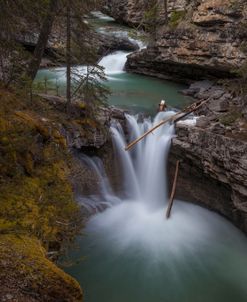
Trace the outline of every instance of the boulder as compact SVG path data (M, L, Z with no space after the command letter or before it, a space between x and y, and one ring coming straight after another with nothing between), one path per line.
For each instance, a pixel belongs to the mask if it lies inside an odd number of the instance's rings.
M98 34L97 33L98 39L98 51L97 51L99 56L101 57L106 55L115 51L124 51L131 52L135 51L139 49L139 47L138 43L133 40L131 40L126 36L113 35L102 33Z

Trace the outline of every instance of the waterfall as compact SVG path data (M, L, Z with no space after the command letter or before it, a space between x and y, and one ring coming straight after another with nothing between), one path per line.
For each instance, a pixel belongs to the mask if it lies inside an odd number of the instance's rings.
M126 152L124 148L126 141L123 129L119 123L114 122L111 127L112 138L115 149L115 158L118 164L117 168L122 171L122 192L113 193L100 160L94 157L85 159L86 163L95 171L100 181L100 196L91 196L91 202L97 205L96 201L102 205L93 208L95 214L90 218L84 231L86 235L81 238L80 249L73 259L79 259L85 255L85 261L78 261L70 271L85 288L86 300L90 302L141 301L145 302L154 301L172 301L176 302L187 301L195 302L202 301L212 301L227 302L234 301L245 302L247 295L246 285L247 275L247 262L246 258L247 250L246 238L226 220L214 213L195 205L175 200L171 218L167 220L165 214L167 195L166 180L166 165L171 139L174 134L174 125L167 124L157 129L140 142L130 151ZM126 115L127 123L127 136L131 141L169 115L173 112L161 112L152 120L147 118L142 121L136 116ZM107 201L109 207L104 210L102 201Z
M137 177L132 160L129 153L127 153L124 149L126 143L123 132L119 123L116 125L112 125L111 130L113 142L113 144L115 148L116 156L118 159L123 172L123 180L122 180L125 196L127 196L134 199L140 198L140 189L138 183Z
M120 202L119 198L114 195L111 185L105 171L102 161L97 157L89 157L84 154L80 156L80 160L90 169L96 174L99 193L100 194L88 196L81 196L77 197L78 202L90 212L96 212L101 211L107 207L109 207L115 204Z
M247 251L246 238L231 225L221 217L204 209L194 205L175 200L172 215L168 221L165 217L165 211L167 199L166 176L166 164L171 138L174 134L174 125L167 124L157 129L140 142L130 152L123 149L126 144L124 132L120 124L116 122L111 125L112 138L115 149L115 157L119 169L123 171L121 181L124 193L113 193L100 160L95 158L86 158L86 162L94 169L100 181L100 196L91 198L91 202L98 201L102 206L94 208L98 213L90 218L85 229L86 236L82 239L80 252L78 258L86 254L86 260L74 267L73 273L84 287L88 296L86 301L95 302L100 300L113 302L118 301L142 302L157 301L190 301L194 302L203 301L246 301L246 275L247 262L246 257ZM132 140L173 113L163 112L156 115L155 120L147 119L141 120L136 116L126 115L128 136ZM243 299L228 298L233 289L242 294ZM109 207L104 211L102 201L107 201ZM214 286L216 282L222 285L216 293ZM199 288L198 295L194 296L194 288Z
M150 208L158 208L165 205L164 204L167 199L166 170L166 164L171 138L174 133L174 125L166 124L156 130L142 141L140 142L129 152L124 151L124 141L123 132L114 127L114 137L116 137L120 140L119 147L122 151L117 154L118 158L125 170L125 178L123 181L124 184L128 183L127 187L131 187L135 186L136 190L132 190L129 192L135 192L131 198L136 199L136 191L138 192L138 199L143 202L149 205ZM173 114L173 112L162 112L156 116L153 122L149 119L144 119L143 123L138 123L138 116L126 115L130 141L132 141L157 124L162 120Z
M106 75L116 74L123 73L124 71L124 67L129 53L121 51L117 51L104 57L99 63L99 65L105 68L105 71Z
M130 151L125 152L124 148L127 144L124 132L121 126L118 122L113 122L110 129L111 131L113 144L118 167L121 171L122 177L121 181L122 187L121 193L115 193L115 197L109 181L104 170L102 162L97 158L93 158L83 157L83 159L92 170L94 170L99 180L100 202L102 202L102 198L108 203L115 202L119 197L130 200L145 203L151 209L158 209L164 206L167 199L167 189L166 164L171 138L174 134L174 126L169 124L164 125L155 131L140 142ZM163 112L158 114L152 122L150 118L142 120L142 122L138 122L138 116L126 115L127 125L130 141L134 140L162 120L170 116L174 112Z

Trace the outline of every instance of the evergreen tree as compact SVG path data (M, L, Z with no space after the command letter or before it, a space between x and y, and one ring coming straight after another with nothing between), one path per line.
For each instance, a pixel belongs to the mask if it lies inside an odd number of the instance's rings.
M23 37L25 33L30 32L30 28L34 32L43 33L40 30L49 12L50 6L50 2L45 0L41 1L21 0L12 1L4 0L0 0L1 9L0 12L0 78L4 83L7 86L12 83L16 83L22 81L24 75L29 76L32 74L31 80L35 77L41 59L39 60L34 60L35 57L42 57L43 51L40 53L35 50L34 56L32 57L19 42ZM35 72L30 72L30 66L33 66L33 61L37 61ZM39 41L38 46L44 49ZM46 45L47 41L43 41L43 45Z
M41 29L39 35L38 41L33 55L28 67L27 72L27 76L33 81L36 75L38 70L46 47L48 42L49 36L50 35L55 17L58 12L58 10L59 0L50 0L49 5L48 5L46 14L45 14Z
M44 0L40 1L22 0L10 1L4 0L0 0L2 9L0 13L0 78L7 86L12 83L19 83L23 86L31 84L37 73L55 21L57 21L61 29L65 31L66 41L64 46L65 50L65 60L67 68L66 76L67 78L67 103L70 104L74 98L81 97L89 103L96 103L106 99L107 91L101 81L105 80L103 70L97 63L97 57L93 46L94 42L91 26L86 21L89 13L100 6L100 0L75 0L71 1L67 0ZM32 30L37 34L38 38L36 46L33 54L28 53L18 42L18 38L24 32ZM78 68L78 65L85 65L85 68Z
M66 14L66 62L67 72L66 70L67 85L66 94L68 107L74 98L82 97L84 101L91 105L104 102L109 92L103 84L105 77L103 69L97 63L97 57L96 50L93 46L96 42L94 38L93 30L87 21L88 14L93 10L99 7L100 3L99 1L86 0L82 2L78 0L72 2L65 0ZM83 65L85 67L77 67Z

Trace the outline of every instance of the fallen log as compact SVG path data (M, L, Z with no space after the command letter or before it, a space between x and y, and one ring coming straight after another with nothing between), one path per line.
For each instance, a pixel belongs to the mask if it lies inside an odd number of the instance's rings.
M166 213L166 217L167 219L171 216L170 215L172 208L175 194L176 190L178 174L179 166L180 161L178 159L176 163L176 168L173 184L172 190L168 205Z
M132 142L127 146L125 148L126 151L133 147L133 146L149 134L153 132L156 129L166 123L173 120L174 117L179 115L180 114L182 113L180 112L176 114L167 119L162 121L159 123L154 127L148 131L138 138Z
M200 108L203 105L207 102L209 101L207 99L206 101L193 103L193 104L187 107L180 112L179 112L168 118L162 121L135 140L133 141L125 147L125 151L127 151L130 149L141 140L158 128L168 122L173 122L175 123L186 116Z

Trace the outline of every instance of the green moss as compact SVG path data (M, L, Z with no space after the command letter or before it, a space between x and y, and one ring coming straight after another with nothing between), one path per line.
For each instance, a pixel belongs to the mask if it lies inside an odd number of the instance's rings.
M228 4L228 7L234 10L238 10L239 8L239 1L237 0L230 0Z
M219 120L220 122L221 123L226 126L229 126L236 122L238 119L242 117L242 116L241 112L237 111L233 111L229 112L221 116Z
M82 292L78 283L70 276L57 267L57 266L46 258L46 251L35 237L20 235L22 236L8 235L0 235L0 276L1 288L0 299L6 289L6 293L10 293L10 288L14 288L13 295L14 295L13 299L20 301L29 301L33 293L39 298L36 300L49 301L72 301L77 302L82 301ZM20 280L21 284L17 284Z
M60 132L58 125L50 117L56 117L56 112L48 109L44 118L39 115L41 110L39 100L34 102L28 111L25 107L25 101L22 103L20 99L8 91L4 94L0 91L0 200L0 232L4 233L13 232L20 234L26 233L34 235L42 241L47 248L54 242L59 241L59 245L64 241L72 240L80 228L80 221L79 216L80 210L73 198L73 193L71 185L68 180L69 170L67 164L69 156L66 147L66 139ZM75 227L74 221L78 221L77 227ZM6 99L9 101L8 106L5 104ZM43 109L47 107L45 103ZM84 122L87 124L88 120Z
M76 106L70 117L63 108L57 109L44 100L34 97L32 104L22 94L18 95L12 91L0 89L0 265L7 261L7 265L0 269L0 283L5 280L24 280L35 293L40 292L43 301L56 301L64 295L71 296L62 301L81 301L81 291L77 282L60 270L45 257L46 251L55 250L57 256L59 252L63 251L80 231L82 226L82 220L80 208L74 199L72 187L69 181L71 156L67 147L66 139L61 129L77 129L85 136L100 125L90 115L86 115L84 106ZM19 301L28 301L28 298L20 296ZM50 299L49 293L56 295L54 299ZM10 279L5 278L9 272ZM12 288L20 288L14 284ZM4 294L4 286L0 289Z
M186 11L173 11L171 14L169 21L169 23L170 27L174 28L178 26L178 25L184 17L186 13Z
M49 139L51 136L49 127L39 120L39 118L34 116L35 115L31 112L18 111L14 113L26 122L30 128L37 130L44 138Z
M247 42L244 41L244 43L243 41L240 47L240 50L245 54L247 54ZM246 21L245 28L247 27L247 23Z
M74 120L73 122L78 125L82 126L86 126L87 128L87 126L91 128L99 128L99 126L97 122L93 119L89 118L84 118L86 119L82 119Z

